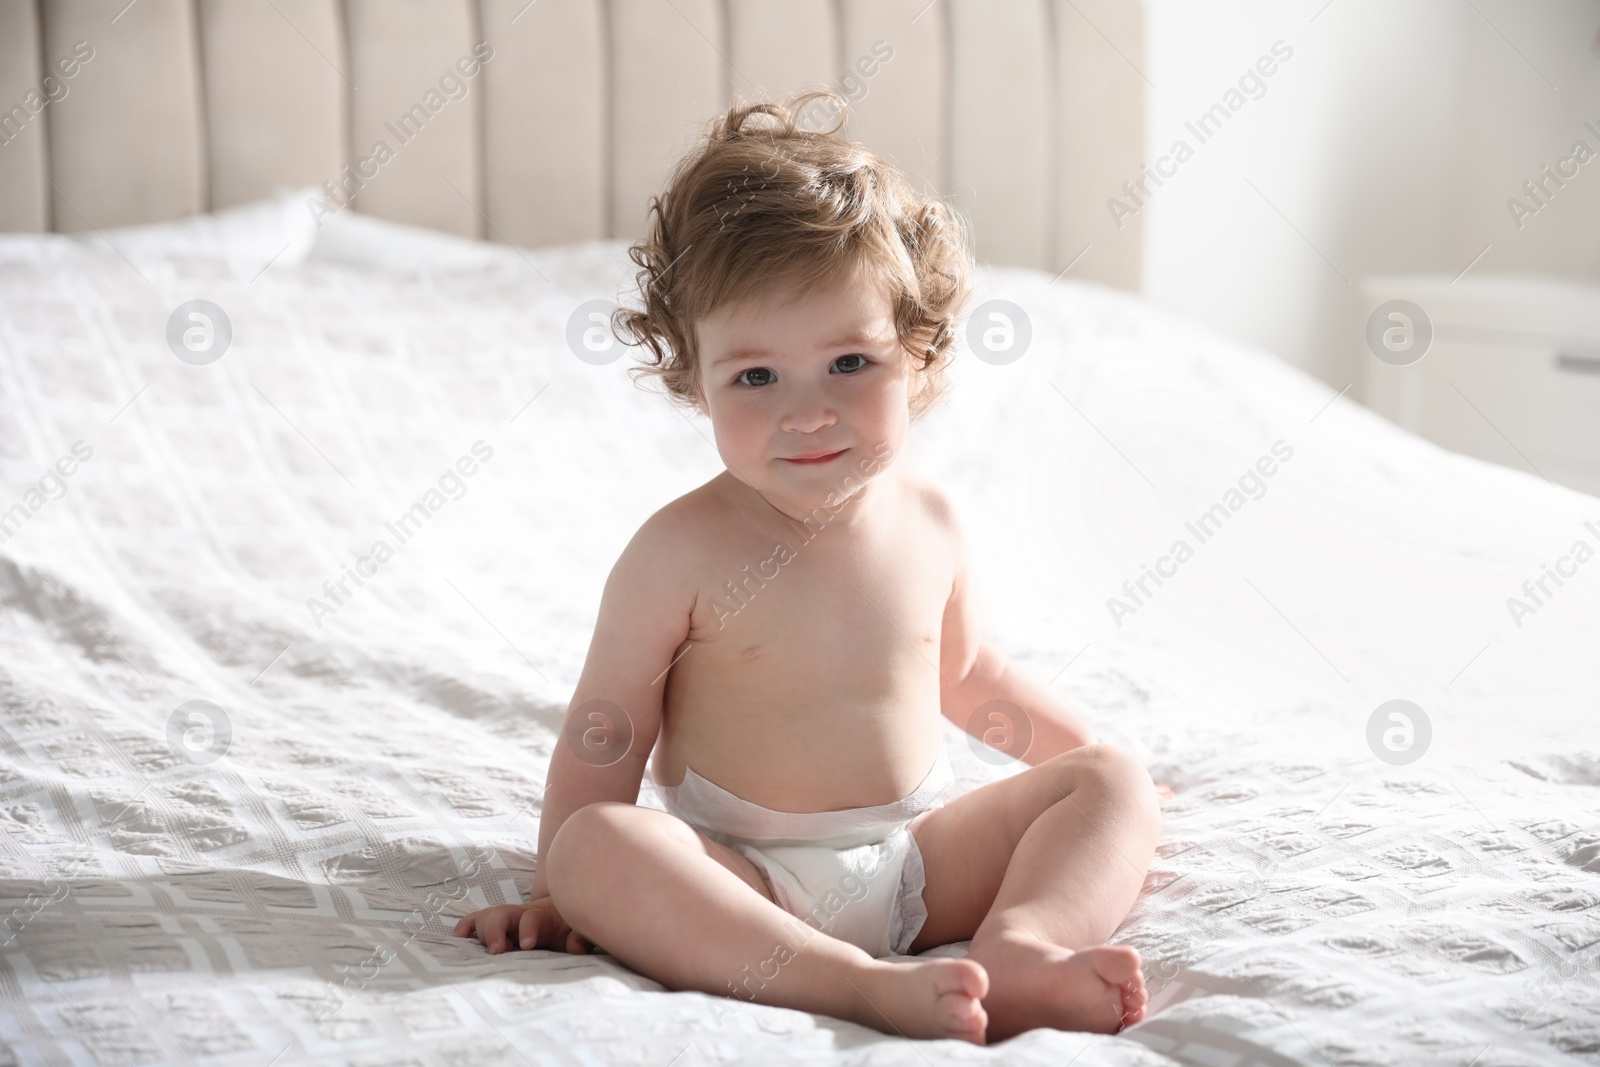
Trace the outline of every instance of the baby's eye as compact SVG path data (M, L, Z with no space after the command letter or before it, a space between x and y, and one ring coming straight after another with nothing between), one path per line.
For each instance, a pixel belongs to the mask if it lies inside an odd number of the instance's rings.
M867 361L865 357L859 354L849 354L839 357L834 361L836 366L846 361L856 361L846 366L838 368L844 373L853 373L866 365Z
M756 387L767 384L772 380L772 373L768 368L749 368L736 377L735 381L740 384ZM765 376L755 381L746 381L746 375Z

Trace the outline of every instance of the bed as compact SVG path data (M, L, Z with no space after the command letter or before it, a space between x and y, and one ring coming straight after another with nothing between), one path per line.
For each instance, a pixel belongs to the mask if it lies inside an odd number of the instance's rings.
M0 101L18 99L82 38L96 50L0 156L0 371L0 1064L1014 1063L1166 1065L1579 1064L1600 1057L1600 584L1600 500L1429 446L1281 362L1139 300L1137 219L1118 232L1103 221L1102 192L1137 171L1142 138L1137 5L1081 1L1029 4L419 2L403 18L368 0L9 2L0 5ZM1030 347L1011 363L959 358L949 403L915 428L907 461L950 489L971 535L990 637L1028 669L1083 701L1101 735L1131 747L1174 792L1144 892L1115 938L1141 950L1153 1002L1147 1020L1113 1038L1037 1030L992 1048L905 1040L825 1017L666 990L602 955L487 951L449 933L459 914L523 896L533 872L543 780L611 562L646 515L720 470L708 429L629 380L625 354L596 355L566 340L592 302L627 298L627 247L675 144L741 84L830 80L882 37L896 58L854 84L866 134L974 217L985 266L976 303L1009 300L1030 323ZM326 178L480 35L498 48L476 82L348 208L309 212ZM1011 774L944 723L958 792ZM647 776L639 803L663 807Z
M541 784L611 561L648 512L717 472L707 431L626 377L627 360L583 361L562 340L574 308L622 293L629 276L624 242L594 241L530 250L490 245L345 213L316 229L298 193L211 215L81 238L47 235L0 238L0 399L4 485L29 512L0 543L0 692L4 698L3 1063L532 1062L1064 1062L1144 1064L1581 1063L1600 1052L1600 761L1594 753L1596 583L1572 578L1518 628L1504 602L1600 518L1600 501L1428 446L1278 361L1155 311L1134 296L1024 268L985 268L981 295L1027 309L1034 342L1015 363L957 362L950 404L916 427L909 460L951 488L973 533L992 635L1023 664L1085 701L1102 733L1134 748L1175 792L1145 891L1117 938L1141 949L1154 998L1149 1020L1112 1039L1037 1030L989 1050L903 1040L823 1017L665 990L603 955L502 954L448 934L459 914L524 893L534 862ZM1107 606L1278 442L1293 455L1132 615ZM232 323L230 347L209 363L176 360L163 335L178 295L204 291ZM1390 699L1412 700L1433 724L1422 758L1395 766L1368 748L1368 719ZM981 759L946 723L960 791L1018 770ZM639 802L661 807L647 776Z

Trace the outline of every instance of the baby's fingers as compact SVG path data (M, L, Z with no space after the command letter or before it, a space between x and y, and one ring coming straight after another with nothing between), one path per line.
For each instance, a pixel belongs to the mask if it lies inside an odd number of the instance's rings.
M502 906L484 910L477 928L477 935L479 939L491 953L499 953L506 949L507 936L513 923L509 910Z
M522 912L519 925L519 933L520 947L524 949L534 949L540 947L545 937L544 925L545 913L542 909L530 908Z

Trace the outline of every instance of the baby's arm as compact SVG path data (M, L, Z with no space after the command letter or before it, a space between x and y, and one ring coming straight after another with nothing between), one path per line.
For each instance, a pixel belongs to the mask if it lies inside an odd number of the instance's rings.
M964 534L953 508L940 494L940 517L949 534L955 561L955 578L943 617L940 647L941 711L945 717L980 739L1001 740L1003 751L1013 742L1027 745L1025 752L1013 753L1034 766L1061 753L1097 741L1092 728L1073 700L1036 681L991 644L980 639L975 599L970 588L970 570ZM998 700L1008 701L1019 710L990 709L981 715L973 715L983 704Z
M557 830L578 809L601 800L636 803L644 768L659 733L666 670L686 638L695 594L685 581L688 548L693 544L669 506L648 519L624 549L607 578L586 661L551 758L540 819L537 863L528 901L486 908L463 917L455 926L454 937L476 936L492 954L517 948L587 953L594 945L564 922L548 895L546 857Z
M979 642L970 671L947 692L940 711L953 722L982 740L1013 738L1028 745L1019 756L1028 765L1036 765L1071 749L1097 742L1092 729L1074 701L1059 692L1040 683L988 642ZM981 706L996 700L1007 701L1021 712L1002 706L974 715ZM1009 740L996 747L1009 748Z
M1032 678L992 645L979 639L965 540L953 509L941 494L941 518L950 534L956 562L956 576L943 618L941 644L941 713L964 730L1012 755L1012 746L1023 749L1018 758L1033 766L1080 746L1097 743L1094 732L1076 702ZM975 714L984 704L997 700L1008 701L1015 709L1002 707ZM1165 784L1156 784L1158 796L1169 800L1175 793Z
M687 554L694 542L682 518L669 506L648 518L625 548L607 578L586 660L551 760L540 820L537 864L530 900L547 896L545 859L557 830L574 811L599 800L636 803L643 773L659 731L667 670L687 638L695 594L690 580ZM584 745L586 730L591 740L609 741L609 745ZM619 751L631 731L625 755ZM592 702L607 701L616 708Z

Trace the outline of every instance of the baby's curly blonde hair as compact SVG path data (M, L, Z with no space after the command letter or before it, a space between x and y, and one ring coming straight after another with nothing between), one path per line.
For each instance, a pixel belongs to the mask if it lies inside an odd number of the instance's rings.
M618 307L612 317L613 330L625 344L646 348L648 361L628 369L633 377L660 377L670 401L695 409L701 380L694 323L727 305L758 296L777 283L795 283L803 295L820 282L844 277L861 268L887 284L898 339L909 355L918 381L908 404L915 420L943 395L959 317L973 289L974 264L962 217L938 199L918 195L901 172L860 145L839 135L846 118L847 101L829 90L810 90L782 102L738 103L708 124L703 143L677 163L664 194L651 198L647 236L629 248L643 308ZM838 123L822 133L799 128L812 104L830 106L840 115Z

